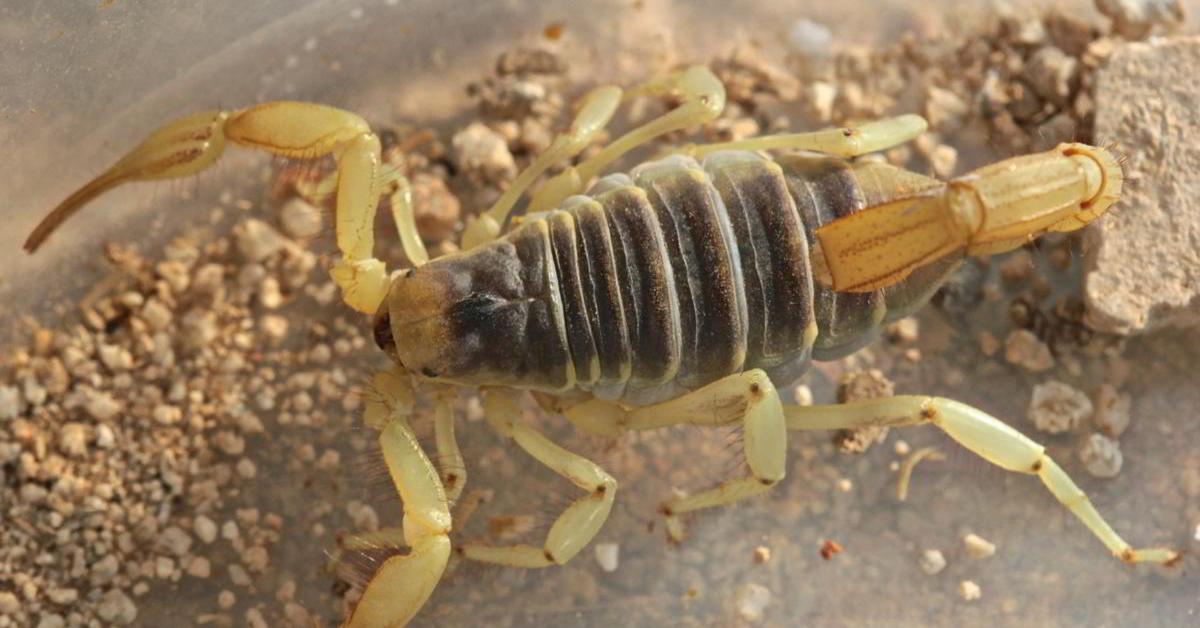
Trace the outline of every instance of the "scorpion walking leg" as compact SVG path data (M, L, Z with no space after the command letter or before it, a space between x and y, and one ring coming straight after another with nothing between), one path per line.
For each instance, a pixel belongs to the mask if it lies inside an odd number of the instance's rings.
M1100 515L1085 494L1045 452L1044 448L1005 423L975 408L949 399L919 396L899 396L890 398L827 406L787 406L784 411L789 429L836 429L872 426L899 426L932 423L962 445L990 462L1010 471L1037 475L1058 501L1087 526L1100 541L1117 557L1126 562L1170 563L1178 559L1179 553L1168 549L1134 549L1119 536Z
M553 524L542 547L523 545L493 547L470 543L460 547L461 554L473 560L527 568L564 564L592 540L609 515L617 487L616 481L598 465L557 445L535 430L515 422L520 416L515 394L508 391L493 390L485 393L484 406L487 420L499 433L510 438L534 458L588 493L569 505Z
M768 135L737 141L689 146L679 151L697 158L717 151L730 150L757 151L762 150L806 150L846 158L854 157L891 148L912 140L926 131L928 127L927 123L921 116L909 114L887 119L870 122L854 127L833 128L812 132Z
M583 192L588 182L626 153L664 134L713 120L719 116L725 105L725 89L719 79L705 66L694 66L682 71L634 87L626 92L624 100L641 95L676 95L681 98L682 104L663 115L628 132L574 168L570 168L546 182L531 199L527 213L533 213L549 210L559 206L569 196Z
M446 492L448 503L451 507L457 502L466 484L467 472L455 435L453 405L454 393L448 391L438 398L434 426L440 473L440 477Z
M346 625L353 627L403 626L417 613L433 591L445 568L449 558L451 519L446 496L433 465L424 453L403 416L396 416L380 433L381 449L393 482L401 497L404 506L403 539L411 549L409 553L388 558L370 580ZM389 536L387 531L381 531L384 536L376 535L378 541Z
M607 125L621 101L622 90L612 85L592 90L585 98L568 131L558 135L548 148L525 169L491 208L481 214L468 224L463 236L463 249L469 249L496 238L499 234L509 214L519 198L538 177L555 164L576 155L589 145L593 137Z
M676 94L685 101L679 107L627 133L576 167L571 167L545 182L529 202L526 213L530 214L549 210L558 206L569 196L583 192L588 182L616 160L631 150L664 134L715 119L723 109L725 101L724 87L706 66L695 66L686 70L631 88L623 97L620 88L609 86L593 90L585 99L568 132L557 137L550 147L531 164L491 208L469 224L463 238L463 248L468 249L498 237L504 223L520 195L553 164L577 154L587 146L594 135L608 123L620 102L635 96Z
M384 263L373 257L373 216L387 176L382 170L379 140L362 118L348 111L310 103L281 101L265 103L237 111L210 111L180 118L155 131L114 165L64 200L35 228L24 245L32 253L67 218L98 195L127 182L177 178L198 173L212 165L222 155L227 141L288 158L310 159L332 154L337 161L337 244L344 257L336 263L331 273L343 292L343 298L351 307L364 312L374 312L388 291L388 278ZM413 238L404 239L407 255L416 262L424 254L411 249Z
M741 421L743 426L743 445L750 476L724 482L715 487L690 496L668 500L663 505L669 532L674 540L682 539L682 527L677 514L731 503L764 492L784 478L786 469L786 430L783 407L775 387L764 371L757 369L726 377L676 399L658 404L629 410L608 402L593 400L568 409L566 413L569 419L589 432L612 436L610 425L622 429L652 429L680 424L724 425Z

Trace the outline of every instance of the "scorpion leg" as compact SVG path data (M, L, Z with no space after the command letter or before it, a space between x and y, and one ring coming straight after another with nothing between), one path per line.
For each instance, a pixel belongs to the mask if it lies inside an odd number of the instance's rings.
M806 150L845 158L849 158L888 149L913 140L928 129L927 122L919 115L908 114L888 119L869 122L858 126L827 129L811 132L768 135L729 142L688 146L679 151L694 157L700 157L714 152L728 150L758 151L765 150Z
M434 423L436 444L438 455L441 481L445 489L449 505L453 506L461 495L466 484L467 476L466 467L455 436L453 404L454 393L451 389L438 397Z
M756 369L726 377L676 399L658 404L627 410L609 402L594 400L569 408L565 414L575 424L592 433L612 436L615 431L653 429L680 424L725 425L741 421L743 426L743 445L750 476L724 482L713 488L690 496L668 500L662 505L671 537L679 541L683 535L678 515L685 512L727 504L764 492L784 478L786 469L786 430L783 407L776 389L764 371Z
M347 627L403 626L416 614L431 594L446 567L450 552L449 534L451 522L447 498L434 467L422 450L404 416L395 416L380 434L381 449L393 482L402 499L404 513L402 533L403 541L411 548L409 553L388 558L379 568L368 583L360 600L346 623ZM359 538L377 542L398 541L395 531L386 530Z
M1149 562L1169 564L1178 559L1178 552L1162 548L1134 549L1119 536L1100 515L1085 494L1045 452L1044 448L1005 423L971 406L944 398L917 396L899 396L830 406L786 406L785 411L788 429L837 429L873 426L900 426L932 423L960 444L988 461L1009 471L1037 475L1056 499L1090 529L1095 536L1117 557L1126 562Z
M310 103L281 101L265 103L236 111L211 111L187 116L168 123L150 135L115 164L65 199L34 229L24 246L31 253L64 221L96 196L127 182L176 178L196 174L210 167L224 152L226 141L289 158L310 159L332 154L337 162L337 244L343 255L331 271L348 305L362 312L374 312L388 291L388 277L384 263L373 257L373 216L386 181L400 181L382 170L379 140L362 118L348 111ZM416 262L424 255L412 249L414 238L402 238L408 257Z
M612 85L592 90L584 99L568 131L558 135L547 149L534 160L517 178L492 207L478 216L468 224L463 236L463 249L469 249L497 237L516 202L533 182L552 166L579 153L589 145L593 137L607 125L621 101L622 90Z
M526 568L541 567L566 563L592 540L609 515L617 487L616 481L598 465L585 458L560 447L532 428L516 423L520 415L515 394L504 390L492 390L485 393L484 406L486 419L501 435L512 438L515 443L540 462L587 492L564 510L551 527L542 547L523 545L494 547L471 543L465 544L459 550L465 558L486 562Z
M583 192L587 183L615 161L630 151L664 134L713 120L719 116L725 105L725 88L706 66L694 66L632 88L626 92L624 100L641 95L676 95L681 98L682 104L668 112L628 132L573 168L569 168L546 182L531 199L527 213L546 211L557 207L569 196Z

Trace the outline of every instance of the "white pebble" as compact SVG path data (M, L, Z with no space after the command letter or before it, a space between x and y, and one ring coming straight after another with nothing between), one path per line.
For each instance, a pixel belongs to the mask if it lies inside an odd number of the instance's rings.
M927 575L935 575L941 572L946 566L947 562L942 552L936 549L928 549L921 553L919 561L920 567Z
M1193 539L1196 541L1200 542L1200 523L1197 523L1194 530Z
M111 427L106 424L99 424L96 429L96 446L102 449L111 449L115 444L115 435Z
M1084 442L1079 452L1080 459L1089 473L1095 477L1104 478L1112 478L1119 474L1123 464L1123 457L1120 451L1118 442L1100 433L1093 433Z
M958 589L959 594L962 599L968 601L980 600L982 593L980 586L974 582L969 580L965 580L960 582Z
M1057 381L1050 381L1035 386L1028 411L1028 417L1038 430L1053 434L1065 433L1073 430L1084 420L1092 414L1093 407L1090 399L1082 392L1064 383Z
M770 602L772 594L769 589L759 584L751 583L740 588L737 594L736 603L739 615L745 620L753 622L761 620L766 607Z
M595 556L597 562L603 571L610 573L615 571L618 567L619 559L619 545L615 543L597 543L594 548Z
M969 533L963 537L963 541L966 553L972 558L979 559L986 558L995 554L996 546L983 538L973 533Z

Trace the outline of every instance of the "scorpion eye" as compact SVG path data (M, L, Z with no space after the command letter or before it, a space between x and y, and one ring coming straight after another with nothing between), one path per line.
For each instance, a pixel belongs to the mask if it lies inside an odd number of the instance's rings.
M390 323L390 315L385 304L378 312L375 317L373 327L373 337L378 346L385 352L389 354L394 354L395 350L395 342Z

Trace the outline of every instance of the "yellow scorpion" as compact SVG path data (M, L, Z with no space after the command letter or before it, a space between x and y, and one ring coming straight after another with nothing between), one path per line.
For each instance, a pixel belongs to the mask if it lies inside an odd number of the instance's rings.
M881 325L921 307L962 257L1009 251L1047 232L1078 230L1102 215L1121 196L1122 170L1110 151L1077 143L991 165L946 183L878 162L849 159L905 143L927 130L925 120L912 114L851 127L686 147L672 156L594 181L620 157L659 136L716 119L725 105L724 85L706 68L698 65L630 89L602 86L585 95L572 122L491 207L467 224L461 252L430 261L415 226L408 181L381 161L380 141L361 117L346 111L303 102L271 102L235 111L209 111L170 122L55 208L31 234L25 248L34 251L61 222L92 198L124 182L180 177L197 173L221 157L227 141L290 158L335 157L337 261L330 271L349 307L375 316L375 339L395 365L373 379L380 396L367 402L365 422L378 430L381 452L404 507L402 524L346 538L346 548L409 548L383 562L367 585L346 626L403 626L418 613L441 577L453 550L469 560L528 568L565 564L591 541L608 516L619 484L605 469L520 423L519 397L527 391L587 433L606 436L679 424L741 425L747 473L695 494L668 499L662 508L673 536L682 534L679 514L731 503L769 490L786 476L788 431L933 424L968 449L1006 470L1035 475L1114 555L1127 562L1171 563L1179 554L1167 549L1131 549L1043 447L984 411L948 399L909 395L837 405L801 406L783 404L776 389L798 377L813 359L839 358L870 340ZM416 384L481 387L488 424L583 492L556 519L541 545L451 545L451 508L467 481L447 394L438 395L434 434L442 470L425 454L409 424ZM544 182L531 196L520 221L511 219L518 201L548 169L581 153L631 96L673 94L682 103ZM391 275L374 255L374 211L386 194L411 268Z

